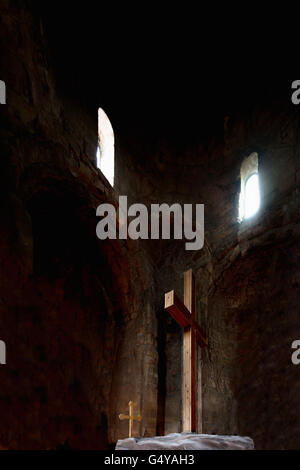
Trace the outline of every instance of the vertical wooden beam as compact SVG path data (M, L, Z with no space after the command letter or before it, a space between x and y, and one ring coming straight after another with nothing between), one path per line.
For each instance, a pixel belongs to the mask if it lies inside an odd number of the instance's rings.
M202 349L200 348L196 348L196 370L197 374L196 387L196 401L197 405L196 409L197 421L197 433L202 434L203 432L203 411L202 390L202 366L201 368L202 360Z
M194 329L189 326L184 329L183 336L183 381L182 400L183 432L196 432L196 342ZM193 319L196 320L195 281L192 270L190 270L184 273L184 304L191 313Z
M133 437L132 436L133 430L133 403L131 400L129 403L129 438Z

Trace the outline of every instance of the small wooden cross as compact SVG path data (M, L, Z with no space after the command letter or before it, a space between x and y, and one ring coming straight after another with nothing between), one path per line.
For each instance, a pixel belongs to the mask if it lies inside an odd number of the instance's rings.
M119 417L120 420L124 420L128 419L129 421L129 435L130 439L132 437L133 427L134 420L139 421L141 421L142 417L140 415L136 416L133 415L133 402L131 401L128 403L129 407L129 415L120 414Z
M197 373L196 364L196 341L200 347L206 347L208 342L202 330L196 321L196 305L195 280L191 269L184 273L184 305L176 295L174 291L165 294L165 308L176 321L183 329L183 363L182 398L182 422L183 432L196 432L196 377Z

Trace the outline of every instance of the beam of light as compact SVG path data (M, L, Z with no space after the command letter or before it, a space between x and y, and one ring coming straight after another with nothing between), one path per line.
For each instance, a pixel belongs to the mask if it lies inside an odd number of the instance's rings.
M245 188L245 201L244 212L245 220L255 215L260 207L260 198L259 179L258 174L254 174L249 177L246 183Z

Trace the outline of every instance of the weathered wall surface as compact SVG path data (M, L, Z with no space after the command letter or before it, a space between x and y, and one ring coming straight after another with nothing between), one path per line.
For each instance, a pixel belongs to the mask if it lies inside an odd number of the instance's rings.
M193 267L197 281L197 318L209 337L209 346L198 359L199 381L199 399L198 420L204 433L250 435L258 449L299 449L298 369L291 364L291 342L300 337L298 322L299 280L297 265L299 253L299 112L288 99L273 94L239 111L229 109L223 130L222 119L188 114L188 108L178 109L177 100L166 113L149 111L146 121L138 113L133 126L121 104L110 109L96 99L94 112L84 107L75 85L78 77L74 68L74 83L63 82L52 65L59 53L53 46L49 56L47 29L28 1L26 8L17 1L2 0L0 71L7 85L7 105L0 108L1 130L0 324L0 337L7 343L7 366L1 366L0 414L1 418L0 445L5 448L104 448L127 435L127 423L118 421L118 413L126 412L129 399L135 401L135 410L143 415L143 423L135 425L135 433L144 436L181 431L181 330L163 310L164 293L172 289L183 297L183 270ZM186 252L182 242L164 241L121 241L99 242L95 235L95 209L100 202L110 201L116 204L118 193L129 196L129 202L205 203L205 248L197 252ZM258 152L263 208L253 220L242 224L237 223L240 163L252 152ZM116 192L112 190L95 166L97 138L97 107L103 105L112 121L116 139Z
M193 267L197 279L198 317L209 338L209 348L202 352L202 360L198 359L199 374L202 369L202 428L205 433L250 435L258 449L296 449L300 446L299 425L299 408L296 401L299 379L298 369L291 362L291 344L300 334L297 322L299 298L298 278L299 236L299 110L291 105L288 91L282 99L282 90L278 89L278 96L274 93L257 107L253 102L245 112L233 112L225 117L224 133L206 141L195 139L193 134L182 149L176 142L163 142L158 139L141 163L137 160L139 151L135 147L128 153L134 161L127 168L139 167L144 176L130 186L136 190L135 198L144 202L189 202L205 204L205 248L199 252L186 252L179 242L156 242L156 254L159 258L157 280L157 308L159 324L164 332L159 336L159 387L165 395L159 399L159 429L164 432L175 432L181 429L181 364L178 360L181 354L180 328L170 319L164 317L163 294L173 288L183 297L183 270ZM237 223L240 185L240 167L244 158L253 152L258 152L262 203L260 213L248 222ZM201 412L199 408L197 417L200 423Z
M1 367L0 411L2 418L0 441L2 447L12 449L53 449L61 447L102 449L128 433L128 426L117 419L118 412L126 412L129 399L135 400L137 410L147 417L146 425L140 425L139 434L154 434L157 402L156 392L157 368L155 311L153 307L152 268L139 244L115 241L101 242L96 237L96 207L102 202L116 202L116 196L95 166L97 139L97 111L93 117L74 101L57 93L56 82L48 62L45 33L40 18L18 2L1 1L1 77L7 83L7 106L1 106L1 155L0 306L0 337L7 345L7 364Z
M260 213L247 223L229 225L232 219L230 210L225 212L223 231L215 229L212 235L212 246L217 246L213 282L208 297L208 315L207 322L211 343L203 369L204 391L204 428L216 432L230 432L252 436L258 449L298 449L300 444L299 425L299 411L296 401L299 378L298 370L291 362L291 344L299 335L298 315L299 293L298 281L299 233L299 182L298 178L299 158L299 111L287 101L276 102L276 95L273 103L267 103L266 107L255 109L246 116L240 115L231 118L230 131L225 132L225 160L234 162L236 155L245 156L250 154L252 150L258 152L262 203ZM227 199L224 195L227 210L236 205L236 198ZM234 178L232 177L232 194L234 195ZM220 422L218 416L224 417Z

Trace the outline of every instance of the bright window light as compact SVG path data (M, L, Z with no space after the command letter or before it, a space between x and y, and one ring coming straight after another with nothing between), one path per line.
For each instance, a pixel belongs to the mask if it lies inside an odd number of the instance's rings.
M247 180L245 185L244 208L244 215L246 219L250 218L256 214L260 207L260 200L259 179L258 174L252 174Z
M101 171L107 179L112 186L114 185L114 134L113 129L109 120L106 114L103 109L99 108L98 113L98 123L99 145L97 149L97 166Z
M254 152L247 157L242 161L240 172L241 186L241 190L239 200L239 208L238 221L241 223L246 219L250 218L256 214L260 208L261 203L259 175L259 164L258 153Z

